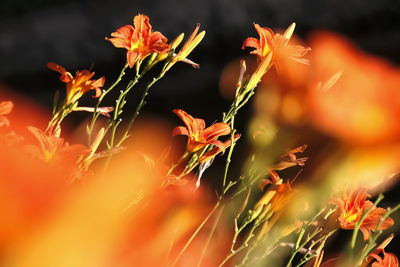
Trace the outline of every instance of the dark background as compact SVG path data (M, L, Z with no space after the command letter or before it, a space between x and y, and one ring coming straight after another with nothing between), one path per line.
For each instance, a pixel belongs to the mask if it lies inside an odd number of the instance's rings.
M258 37L251 22L273 28L285 28L293 22L297 23L295 34L306 40L309 33L318 29L331 30L345 35L365 51L384 57L396 64L400 64L400 1L396 0L248 0L97 0L0 0L0 85L23 94L50 109L55 90L65 91L64 86L58 79L58 74L46 68L48 62L53 61L63 66L72 73L78 70L92 68L96 73L95 78L106 75L106 88L115 80L125 62L125 50L115 48L104 38L121 26L132 23L133 17L139 13L148 15L153 29L162 32L170 41L183 31L187 37L197 22L201 23L201 29L207 31L206 37L190 57L202 66L197 70L179 62L169 74L152 88L144 113L160 116L176 124L178 120L170 111L175 108L180 108L195 116L204 118L208 124L220 118L220 114L229 107L229 100L223 99L218 92L218 81L224 66L232 60L248 53L240 49L243 41L248 36ZM246 119L250 111L246 109L239 117L239 131L244 129ZM310 138L315 138L314 145L332 141L313 133ZM398 194L393 191L388 194L388 200L395 201ZM394 239L388 251L399 252ZM96 103L87 95L83 102L89 105ZM135 103L140 93L136 93L128 103ZM75 115L72 120L82 120L85 115Z
M200 114L214 120L213 113L225 110L228 104L223 101L217 92L219 77L224 66L230 61L247 53L240 49L244 39L249 36L258 37L251 22L274 28L286 28L292 21L297 23L296 34L305 39L310 32L317 29L326 29L341 33L347 36L363 49L369 52L380 55L394 62L400 62L400 2L396 0L330 0L326 1L314 0L176 0L97 0L1 0L0 5L0 83L21 92L50 107L55 89L63 89L64 85L59 82L57 74L46 68L47 62L53 61L63 66L72 73L77 70L93 67L97 77L106 75L106 88L116 77L125 61L125 50L116 48L103 39L122 25L132 24L132 18L139 13L148 15L153 28L161 32L170 40L183 31L187 36L197 22L201 22L201 28L207 31L206 37L190 58L201 64L201 70L195 70L184 64L180 64L153 88L147 109L157 113L179 107L195 114L204 109L204 104L209 108L206 114Z

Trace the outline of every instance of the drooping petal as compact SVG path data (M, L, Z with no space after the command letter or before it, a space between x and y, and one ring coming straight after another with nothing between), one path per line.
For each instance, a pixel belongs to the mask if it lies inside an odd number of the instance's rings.
M218 147L218 148L223 154L225 151L225 147L223 143L221 141L217 140L212 140L208 142L208 143L213 145L217 147Z
M200 64L197 63L192 61L193 60L187 59L189 58L185 58L181 60L181 62L191 65L192 67L197 69L200 68Z
M91 85L95 91L97 93L93 96L91 97L95 98L99 98L102 93L101 89L99 88L102 87L104 85L105 81L105 77L104 76L99 79L92 82Z
M167 43L166 45L167 39L164 35L159 32L153 32L150 37L149 42L149 48L151 52L162 53L168 53L170 47Z
M385 267L399 267L399 262L395 254L391 253L385 253L384 251L383 256L384 254L383 265ZM375 267L374 265L373 267Z
M370 229L365 227L362 227L361 225L360 230L362 232L364 240L365 241L369 239L371 235Z
M229 134L231 131L229 124L225 123L217 123L210 126L203 131L201 133L201 139L203 139L207 141L209 141L218 137L221 136Z
M209 161L213 158L218 154L222 152L228 148L232 143L231 141L232 141L230 137L229 140L225 141L223 144L223 149L221 149L221 147L217 145L207 152L202 155L199 159L199 161L200 163ZM234 143L239 139L241 135L239 134L235 134L234 139Z
M132 35L134 31L134 27L133 29L132 25L127 25L120 27L117 31L111 34L112 37L126 38L130 38Z
M243 42L242 47L243 50L247 47L255 48L257 51L261 51L261 48L260 43L258 39L251 37L246 38Z
M53 62L49 62L47 65L47 67L55 71L61 73L59 74L63 74L67 72L65 68Z
M114 109L115 108L110 106L108 107L99 107L97 108L97 112L98 112L102 115L108 117L110 117L109 113L113 111ZM74 111L81 111L94 112L95 108L93 107L77 107L72 110Z
M70 82L73 78L73 76L68 72L67 72L65 68L53 62L49 62L47 65L48 68L57 72L61 74L60 79L61 81L66 83Z
M134 30L132 26L130 25L126 25L116 30L118 31L111 33L112 38L108 38L106 37L105 39L111 42L115 47L129 49L131 45L131 40Z
M186 135L188 136L189 134L187 128L182 126L177 126L179 127L175 127L172 132L172 136L181 135Z

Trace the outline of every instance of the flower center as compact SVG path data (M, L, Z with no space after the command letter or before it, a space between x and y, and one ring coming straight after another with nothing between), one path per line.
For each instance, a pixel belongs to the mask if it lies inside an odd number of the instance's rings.
M356 222L357 221L358 221L359 216L359 212L357 208L353 208L343 214L345 215L343 216L346 221L351 224L352 223Z

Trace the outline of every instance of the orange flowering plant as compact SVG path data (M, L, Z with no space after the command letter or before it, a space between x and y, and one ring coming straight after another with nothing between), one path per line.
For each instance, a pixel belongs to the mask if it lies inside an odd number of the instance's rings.
M169 52L169 45L166 43L167 39L159 32L153 32L152 27L149 22L149 18L144 15L140 14L134 17L134 26L130 25L126 25L120 28L115 32L111 34L112 38L105 38L108 40L117 48L125 48L127 51L127 61L130 68L132 68L137 62L142 60L148 56L152 53L164 54Z
M343 193L342 197L333 198L332 202L337 205L339 213L338 221L342 229L354 229L356 224L356 223L360 223L359 229L363 234L365 240L370 239L371 231L380 230L384 230L392 226L394 223L393 219L389 217L385 219L380 223L381 220L386 211L385 209L376 207L372 202L366 199L370 196L365 190L360 189L359 191L355 192L347 193ZM380 225L379 230L377 227L379 223ZM364 216L363 220L360 219ZM368 210L368 213L365 212Z
M95 90L95 95L92 97L98 98L101 94L101 88L104 84L105 80L104 76L97 80L91 80L94 74L88 70L78 71L74 78L71 73L67 72L65 68L50 61L47 66L47 67L61 74L60 79L62 82L66 83L66 97L64 102L62 106L61 105L57 111L57 107L54 107L54 115L48 126L47 131L53 132L55 135L60 136L60 123L68 114L74 110L78 110L78 100L86 93L91 90Z
M220 136L228 135L232 131L227 123L218 123L214 124L207 128L205 128L205 124L204 120L198 118L194 118L188 114L184 110L176 109L172 111L179 116L182 120L185 123L186 127L179 126L173 129L172 135L187 135L188 137L187 148L185 149L189 152L195 152L209 145L214 145L224 151L225 147L222 142L216 139Z
M249 53L254 54L261 60L269 53L272 52L272 61L278 69L281 62L286 58L296 61L303 64L308 64L308 60L303 58L311 49L300 45L296 45L288 44L293 34L296 24L292 23L283 34L275 34L271 29L266 27L262 27L254 22L254 26L258 34L260 39L256 39L251 37L245 39L242 45L242 49L249 47L255 49Z
M385 248L390 242L394 237L394 235L392 234L387 238L379 245L368 255L363 263L366 267L371 261L372 263L371 267L397 267L399 266L399 262L396 256L392 253L387 253L385 252ZM382 253L382 256L378 255Z
M105 39L115 47L127 50L121 71L114 80L101 76L96 79L93 70L79 70L74 75L58 64L51 62L46 67L61 74L59 78L66 86L65 98L56 94L51 120L15 97L5 98L0 94L0 214L4 215L0 221L0 266L54 266L64 263L70 266L214 266L399 266L398 259L389 244L398 228L396 212L400 204L382 203L383 192L396 184L400 168L398 161L400 147L394 126L385 128L390 139L374 138L373 146L354 145L351 138L336 138L338 132L349 133L336 122L349 120L337 114L350 114L353 110L346 109L354 99L346 99L343 106L317 100L336 95L341 86L346 85L346 95L360 95L353 85L367 84L378 79L368 92L368 97L377 101L364 101L363 107L379 122L392 121L398 109L398 69L371 57L354 55L354 49L343 49L345 56L332 57L323 51L331 51L330 44L317 44L315 53L309 47L297 44L294 37L295 23L291 24L283 34L253 23L260 38L247 37L237 50L250 48L254 59L240 59L231 86L233 99L225 112L207 127L204 119L193 117L193 110L176 108L172 111L184 124L174 127L147 118L136 124L137 118L143 111L151 90L179 61L197 69L201 65L188 58L204 38L206 32L197 23L187 40L181 32L170 42L160 31L154 31L148 16L139 13L133 19L133 25L122 26ZM265 78L271 70L275 70L281 85L295 83L305 95L303 100L281 99L272 93ZM76 134L69 136L64 124L77 111L91 112L85 131L77 127ZM301 130L279 119L277 108L288 115L302 109L311 122L304 118ZM320 146L325 137L312 127L323 124L326 131L334 129L328 148ZM251 104L255 103L248 126L237 115ZM337 120L321 120L321 113L313 112L318 101L318 110L328 109ZM368 135L364 124L354 123L354 132ZM38 127L33 117L45 120L47 128ZM348 244L332 249L330 242L334 240ZM391 79L385 83L381 70L387 70ZM170 137L184 135L185 145ZM293 94L291 86L281 96ZM368 80L364 73L373 73L372 80ZM356 62L358 69L347 68ZM334 103L344 102L334 97ZM382 243L381 236L389 236ZM85 100L89 106L80 106ZM391 105L384 105L389 98Z

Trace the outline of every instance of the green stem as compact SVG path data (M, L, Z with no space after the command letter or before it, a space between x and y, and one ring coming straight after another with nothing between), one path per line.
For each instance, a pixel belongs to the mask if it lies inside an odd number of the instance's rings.
M235 250L231 250L231 252L219 265L219 267L221 267L227 262L235 255L239 253L241 251L248 247L249 245L250 240L254 237L253 231L260 225L258 224L253 224L252 228L251 228L247 237L243 243L239 248Z
M162 78L164 74L162 72L157 78L153 78L153 80L147 85L145 90L143 93L138 106L125 131L122 137L116 146L118 147L125 141L129 134L129 132L133 124L140 113L140 112L146 103L145 99L149 92L149 90L156 82Z
M390 215L391 214L396 211L400 208L400 204L399 204L392 209L388 208L386 213L382 216L375 230L376 231L374 235L370 238L367 246L363 251L356 262L356 266L362 265L361 264L362 262L367 256L370 252L376 245L376 241L381 234L382 234L382 230L379 230L379 229L383 223Z
M305 241L300 244L300 242L302 238L303 235L299 235L298 239L297 239L295 247L287 264L286 267L290 267L292 266L292 262L297 253L310 241L319 233L323 230L321 228L317 228L311 235L307 235L307 237Z
M186 250L197 235L203 227L220 205L220 201L218 201L210 212L202 222L196 229L195 231L186 243L175 259L171 265L171 267L175 266L179 260L180 258Z
M247 225L248 224L245 224L243 225L236 231L235 232L232 240L231 249L229 250L234 251L234 247L237 241L237 239L240 233Z
M98 109L102 101L107 94L121 81L123 76L125 75L125 71L128 66L128 63L126 63L122 69L117 79L107 90L103 91L97 102L95 107L94 110L91 123L90 124L88 135L88 141L89 147L91 144L92 132L96 121L100 113L97 112Z
M217 214L216 218L209 234L206 242L203 249L198 263L197 266L200 267L207 250L210 242L213 236L220 219L225 206L223 204L219 210Z
M311 220L303 227L301 229L294 246L293 251L289 260L287 264L286 263L286 267L290 267L297 253L310 241L319 233L322 231L322 228L316 228L311 234L307 234L307 235L306 239L302 242L300 241L302 240L304 235L309 227L326 209L322 208L317 214L313 216ZM328 234L329 237L333 232ZM330 212L332 211L327 211Z
M382 196L384 195L380 194L377 199L374 203L373 206L366 211L361 218L355 225L354 230L352 235L351 244L351 248L354 249L358 232L362 224L365 219L373 209L377 208L376 207L384 197Z
M118 120L119 115L122 113L122 109L125 104L125 99L127 95L132 88L137 83L141 76L138 74L136 74L135 79L130 82L125 90L126 91L122 91L116 102L116 104L112 121L111 120L112 129L110 141L110 148L113 148L114 146L115 134L118 127L121 122L121 119Z

